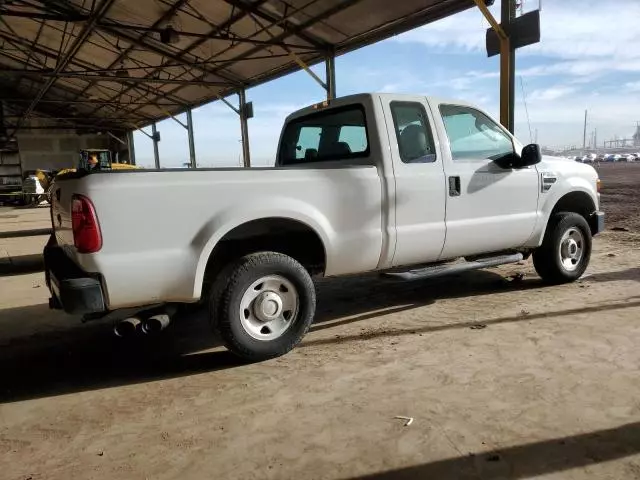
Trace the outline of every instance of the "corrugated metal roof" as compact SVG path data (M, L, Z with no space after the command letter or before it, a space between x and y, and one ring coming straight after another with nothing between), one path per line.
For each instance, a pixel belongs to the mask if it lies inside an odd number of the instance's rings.
M0 4L0 95L11 114L4 119L7 125L27 124L23 115L49 116L54 126L125 130L157 120L272 79L300 68L294 56L309 64L316 64L332 53L338 55L472 7L473 0L225 0L6 0ZM168 40L160 38L171 30L179 33Z

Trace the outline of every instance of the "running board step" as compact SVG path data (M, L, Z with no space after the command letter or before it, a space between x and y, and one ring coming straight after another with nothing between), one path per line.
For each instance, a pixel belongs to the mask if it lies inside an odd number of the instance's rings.
M517 252L517 254L494 256L496 257L487 257L480 259L461 263L440 265L432 266L405 272L389 272L382 275L387 277L407 281L434 278L479 269L502 265L512 263L516 263L523 260L523 254Z

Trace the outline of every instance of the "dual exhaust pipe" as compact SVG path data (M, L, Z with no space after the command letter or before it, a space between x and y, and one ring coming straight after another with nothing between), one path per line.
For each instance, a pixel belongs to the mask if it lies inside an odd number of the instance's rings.
M118 337L123 338L132 337L140 331L145 334L150 335L156 334L163 330L169 325L171 320L170 315L166 313L158 314L143 319L137 316L133 316L120 321L114 325L114 334Z

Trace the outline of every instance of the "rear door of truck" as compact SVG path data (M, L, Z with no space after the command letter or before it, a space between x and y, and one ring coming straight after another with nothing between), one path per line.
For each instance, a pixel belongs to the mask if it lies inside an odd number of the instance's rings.
M435 261L439 258L445 242L445 209L446 201L445 178L442 160L433 127L434 121L424 97L403 95L396 98L392 95L381 95L381 100L387 126L396 185L395 203L396 226L397 242L392 266L410 265Z

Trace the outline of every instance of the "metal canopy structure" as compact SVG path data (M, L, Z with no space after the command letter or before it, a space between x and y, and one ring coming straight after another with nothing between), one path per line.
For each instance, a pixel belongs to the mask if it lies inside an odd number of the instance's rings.
M329 98L335 94L333 60L335 56L475 6L474 0L217 0L0 0L0 100L4 107L4 128L8 135L32 126L32 119L38 118L38 128L56 128L124 132L176 115L213 100L237 93L243 100L245 89L303 68L326 88ZM327 82L318 78L307 66L327 60ZM242 100L238 112L242 118L244 105Z

